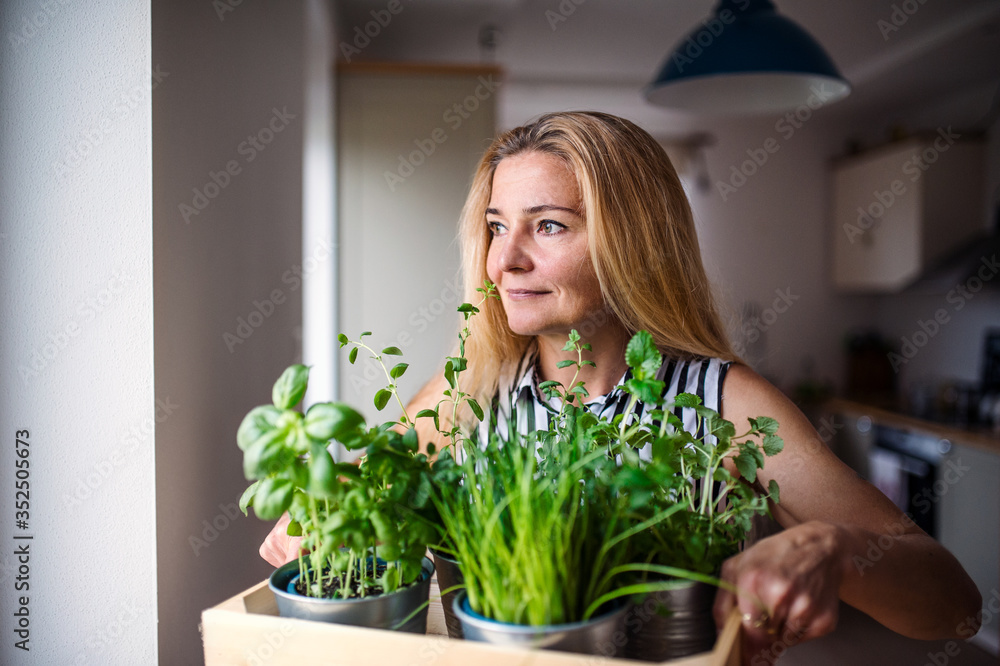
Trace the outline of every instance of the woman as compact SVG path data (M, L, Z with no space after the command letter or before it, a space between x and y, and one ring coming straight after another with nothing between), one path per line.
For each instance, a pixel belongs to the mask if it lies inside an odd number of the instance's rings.
M766 664L778 651L769 648L780 641L784 647L834 630L840 598L903 635L919 639L968 638L981 602L979 591L954 557L832 454L805 417L781 392L737 360L725 336L703 268L689 206L676 174L663 150L647 133L630 122L604 113L548 113L533 124L501 134L482 158L462 215L461 235L468 302L479 301L475 289L486 277L497 285L501 301L489 300L472 322L462 389L487 399L502 391L543 409L536 382L553 379L569 385L575 368L557 368L569 330L577 329L592 346L595 365L580 372L596 412L615 408L615 389L625 372L624 347L634 331L648 329L668 360L664 370L671 391L698 389L706 403L743 431L750 416L769 415L779 422L785 450L768 460L757 481L765 487L774 478L781 488L781 503L771 508L784 531L762 540L725 562L721 576L742 591L739 598L720 590L714 609L720 624L735 604L743 615L747 661ZM281 521L260 550L264 558L277 566L295 555L298 542L285 535ZM427 385L413 401L413 410L435 406L445 385L440 378ZM871 544L887 545L874 560ZM423 431L422 442L434 438L434 432Z

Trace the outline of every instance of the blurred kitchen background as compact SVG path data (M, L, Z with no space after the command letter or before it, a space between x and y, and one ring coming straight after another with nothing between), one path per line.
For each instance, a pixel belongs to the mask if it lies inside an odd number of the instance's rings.
M0 21L8 52L0 61L2 264L18 290L4 295L4 313L24 323L0 344L6 385L0 416L51 424L53 441L78 442L47 462L42 524L51 528L52 551L75 552L78 571L109 564L132 572L121 581L90 583L55 565L40 589L68 590L68 604L89 608L68 626L46 615L36 619L38 630L67 637L39 648L38 663L199 663L199 612L267 577L270 569L256 554L269 525L232 512L245 485L235 431L247 410L268 400L273 379L293 361L314 365L309 402L335 398L366 405L382 381L363 363L351 367L336 349L335 334L372 330L376 341L401 346L409 363L404 398L436 370L455 337L454 309L461 301L454 227L477 159L493 135L552 110L598 109L632 119L659 139L675 161L693 206L703 257L742 358L801 404L825 441L957 554L981 588L985 604L1000 597L1000 266L996 262L1000 199L1000 3L993 0L784 0L775 6L820 42L853 89L847 98L827 105L825 89L790 111L740 114L727 101L706 112L689 113L651 105L642 94L672 50L709 25L716 3L710 0L156 0L144 3L2 3ZM849 613L837 635L800 649L799 663L923 664L946 645L897 639ZM124 295L83 336L21 385L17 373L82 300L99 292L115 265L135 269ZM985 630L947 663L996 663L998 612ZM92 469L121 450L130 426L151 420L156 428L91 484ZM141 600L126 640L106 630L135 599ZM98 409L84 395L117 397Z

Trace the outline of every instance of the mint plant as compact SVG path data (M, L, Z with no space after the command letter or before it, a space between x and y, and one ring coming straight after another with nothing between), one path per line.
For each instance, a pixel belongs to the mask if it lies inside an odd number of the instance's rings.
M468 325L471 318L480 312L482 305L490 298L499 299L496 285L485 279L482 286L475 290L482 295L482 299L475 305L463 303L457 309L463 316L464 325L458 336L459 340L458 355L446 357L444 375L449 387L443 391L443 397L433 409L425 409L416 414L417 418L432 418L439 433L449 441L448 445L454 454L462 434L462 428L460 424L459 413L463 403L468 407L479 423L484 420L484 411L476 399L460 389L460 375L467 370L467 360L465 356L465 345L471 333ZM441 429L440 409L446 403L451 407L450 426L447 430Z
M590 435L628 465L636 510L650 516L668 506L679 504L686 508L636 538L646 562L709 575L718 571L723 560L734 554L751 529L753 516L769 513L768 502L780 500L778 484L772 479L765 494L757 494L752 485L757 479L757 471L764 466L766 456L778 454L783 448L776 421L765 416L750 420L750 430L737 436L733 423L721 417L719 413L701 404L699 397L683 392L668 403L663 399L664 382L655 378L664 360L647 332L641 330L630 340L625 355L632 375L622 389L631 396L623 414L610 422L599 422ZM673 412L677 408L693 408L696 418L694 433L685 430L680 418ZM644 423L633 421L634 407L641 400L650 418ZM648 445L651 451L650 460L635 464L638 450ZM741 476L737 479L722 463L730 458Z

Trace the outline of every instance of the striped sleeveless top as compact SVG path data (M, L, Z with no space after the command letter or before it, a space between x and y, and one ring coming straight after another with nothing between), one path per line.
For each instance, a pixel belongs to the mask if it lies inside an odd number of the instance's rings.
M668 404L680 393L690 393L698 396L706 407L721 413L722 392L725 376L731 363L714 358L688 360L665 359L656 377L665 383L664 399ZM514 404L517 415L517 428L521 433L548 428L550 417L559 413L560 403L558 398L547 399L538 387L537 353L526 354L515 374L519 379L510 391L510 403L501 397L496 403L501 431L509 415L509 405ZM591 400L584 405L595 415L609 419L624 412L631 397L621 388L631 376L630 368L610 393ZM704 433L696 432L697 416L693 408L675 407L674 412L682 421L686 430L699 437ZM635 416L642 422L650 421L644 405L641 401L635 408ZM647 444L640 452L641 459L650 460L652 444Z

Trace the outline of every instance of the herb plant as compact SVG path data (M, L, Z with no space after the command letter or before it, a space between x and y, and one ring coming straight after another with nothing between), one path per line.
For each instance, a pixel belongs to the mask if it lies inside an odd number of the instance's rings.
M417 435L405 410L399 420L368 428L362 415L346 404L333 402L317 403L303 413L295 409L305 394L309 368L293 364L275 382L271 404L254 408L244 419L237 433L237 443L244 452L244 473L253 482L239 500L244 514L251 505L261 519L274 520L289 511L288 535L302 536L304 554L299 554L299 593L314 597L352 598L391 592L418 579L422 562L427 545L435 540L436 528L426 515L430 496L428 459L418 451ZM353 344L349 358L353 364L360 349L369 351L385 372L390 384L375 394L375 406L381 411L393 396L399 400L395 381L407 370L404 362L387 369L383 359L402 353L393 346L377 352L364 342L367 332L354 341L338 335L342 347ZM326 446L331 440L342 444L350 451L365 451L359 466L335 462Z
M601 423L593 433L595 441L605 442L611 454L630 460L643 446L650 446L650 460L629 466L631 486L645 506L635 507L651 515L666 505L682 504L686 509L638 537L639 553L646 553L648 561L708 574L717 572L725 559L733 554L749 532L754 515L767 514L769 500L776 503L780 500L778 484L771 479L766 494L758 495L751 485L757 480L757 470L764 466L765 457L780 453L784 441L777 435L778 423L769 417L751 418L748 432L737 435L734 424L702 404L696 395L680 393L669 405L662 398L665 383L655 378L664 360L647 332L641 330L631 340L626 351L626 360L633 373L623 388L631 396L627 407L617 423ZM694 433L687 431L677 413L679 408L692 408L697 416ZM643 424L632 419L635 405L642 400L651 419ZM722 463L730 458L741 476L738 480Z
M734 426L690 394L680 394L669 405L663 400L664 382L655 378L664 360L647 332L639 331L630 342L625 355L632 375L623 387L630 397L625 413L609 419L597 417L581 404L588 392L578 378L582 367L594 364L583 356L590 349L573 330L563 350L575 356L558 365L577 368L568 388L555 381L540 382L539 389L562 403L546 429L519 433L514 405L504 421L493 410L481 433L447 433L454 443L434 464L434 501L464 573L470 604L475 611L496 620L534 625L567 623L587 619L614 598L675 586L673 582L649 581L649 574L723 584L712 576L747 534L753 514L768 512L768 499L778 501L778 489L773 480L763 498L723 467L725 458L732 458L743 479L753 483L766 455L776 454L782 446L774 419L754 418L749 431L737 437ZM698 436L686 431L674 410L680 406L695 409ZM640 400L651 418L641 423L633 416ZM639 450L649 444L651 459L640 458Z
M433 464L419 449L414 423L400 399L396 382L407 371L407 363L386 364L401 351L391 346L378 351L366 342L367 331L356 340L337 336L353 364L363 350L380 365L388 382L373 398L380 412L394 399L402 410L399 419L368 428L359 412L342 403L317 403L303 413L296 410L305 393L309 370L298 364L287 369L274 385L271 404L252 409L237 434L247 478L254 481L239 502L269 521L290 512L289 534L304 536L299 565L302 592L310 596L358 597L392 591L415 581L429 543L460 560L471 608L495 620L536 625L584 621L616 598L673 586L665 577L723 584L712 577L748 534L753 516L768 512L768 501L779 501L777 484L772 481L765 496L751 488L766 457L778 453L783 445L773 418L751 418L749 431L737 436L734 425L684 392L668 402L663 399L664 382L656 378L663 360L649 333L639 330L626 346L626 361L632 373L622 388L630 396L624 412L612 418L595 416L582 402L588 395L579 373L593 362L584 357L591 350L573 330L563 350L571 355L558 366L576 368L568 387L552 380L540 383L539 390L560 404L546 428L521 433L514 404L503 417L494 404L487 412L461 385L470 320L488 298L497 298L495 285L485 281L480 303L460 305L464 320L456 356L447 357L444 372L448 386L437 405L414 416L432 419L445 445L440 451L427 442ZM326 447L331 440L364 454L359 466L335 462ZM678 408L694 409L697 423L693 433L684 429ZM730 458L741 476L737 479L723 464ZM636 406L642 401L646 420L636 419Z

